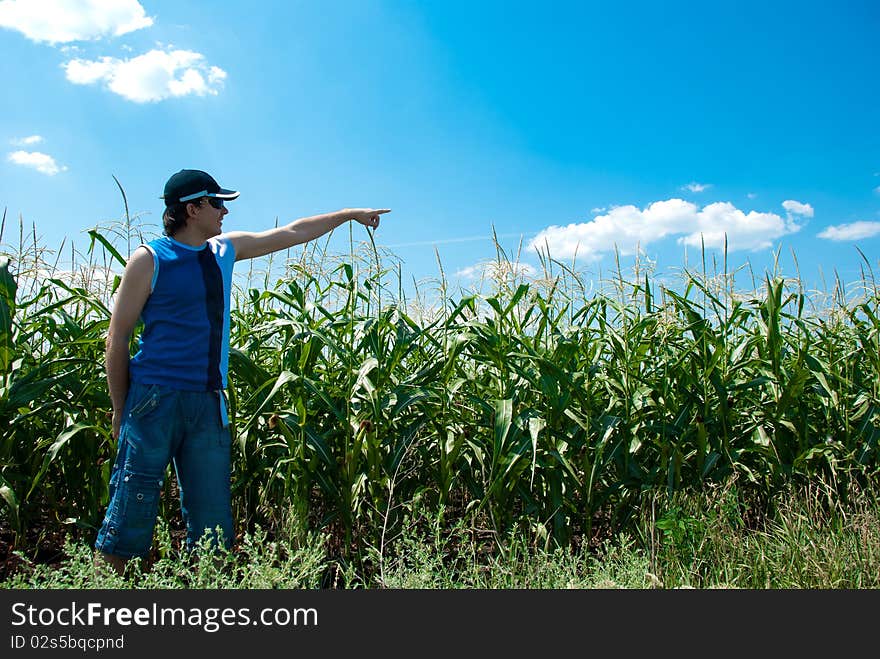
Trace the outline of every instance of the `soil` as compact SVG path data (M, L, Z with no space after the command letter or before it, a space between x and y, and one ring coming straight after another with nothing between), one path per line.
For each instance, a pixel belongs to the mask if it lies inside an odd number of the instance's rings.
M37 564L60 565L66 557L64 550L66 534L62 529L51 530L51 520L42 520L28 529L24 537L17 540L15 532L4 519L0 524L0 581L4 581L30 563Z

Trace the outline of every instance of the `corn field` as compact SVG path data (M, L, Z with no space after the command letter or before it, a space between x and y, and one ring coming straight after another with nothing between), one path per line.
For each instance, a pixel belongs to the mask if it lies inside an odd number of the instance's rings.
M572 268L544 256L542 277L526 280L500 250L489 292L451 295L442 274L433 306L405 299L399 273L369 238L344 256L329 257L314 240L295 257L254 274L255 264L238 263L233 305L229 392L233 439L233 507L240 528L271 527L286 513L294 513L311 529L331 532L343 553L391 541L414 504L454 517L473 516L498 537L517 527L538 528L560 546L594 535L597 524L621 529L652 495L698 490L735 481L768 502L793 484L821 481L840 493L877 477L880 430L880 300L869 264L855 294L844 295L842 284L827 298L806 292L800 280L767 272L747 294L735 291L731 275L685 270L676 285L662 285L647 272L619 273L594 292ZM0 269L0 515L19 537L36 524L52 524L91 539L103 515L115 450L103 361L104 342L118 275L133 244L130 231L92 230L86 254L70 246L71 268L57 267L65 249L47 251L21 229L17 251L4 246ZM174 501L166 490L160 514L171 516Z

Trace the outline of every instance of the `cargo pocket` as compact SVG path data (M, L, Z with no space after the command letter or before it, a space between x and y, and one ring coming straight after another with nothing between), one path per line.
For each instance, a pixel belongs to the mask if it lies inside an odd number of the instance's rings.
M121 516L111 524L108 533L115 541L116 554L126 556L143 556L147 554L152 544L154 527L158 513L158 505L162 482L160 478L135 473L125 469L121 474L120 486L122 502Z
M132 472L126 469L122 474L122 489L126 492L124 516L127 523L138 524L148 523L152 526L158 514L158 505L162 483L162 479Z

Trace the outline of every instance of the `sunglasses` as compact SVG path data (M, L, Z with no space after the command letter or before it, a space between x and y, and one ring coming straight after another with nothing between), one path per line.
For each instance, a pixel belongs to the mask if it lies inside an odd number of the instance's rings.
M220 209L224 208L224 200L216 198L210 197L204 197L212 207L216 209Z

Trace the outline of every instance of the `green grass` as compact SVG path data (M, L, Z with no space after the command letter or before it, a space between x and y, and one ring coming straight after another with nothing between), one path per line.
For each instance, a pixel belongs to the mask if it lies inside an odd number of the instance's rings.
M425 512L410 520L406 530L383 547L371 547L356 561L341 561L331 553L329 537L303 533L301 523L290 517L285 537L271 539L262 531L246 536L232 552L215 555L203 547L184 555L172 549L167 527L160 526L161 557L147 569L133 561L124 579L96 566L92 552L86 544L70 542L61 565L25 564L0 587L40 589L90 588L187 589L343 588L438 589L632 589L665 588L786 589L863 589L880 587L880 506L876 497L864 492L854 494L846 505L831 502L814 489L792 494L785 504L764 520L750 520L730 491L708 495L678 497L654 523L645 515L636 537L621 533L591 546L583 544L577 549L551 546L545 532L523 530L496 541L484 529L458 521L450 527L441 516Z

